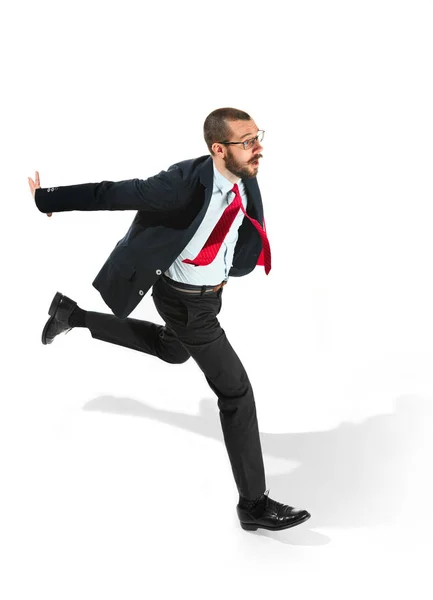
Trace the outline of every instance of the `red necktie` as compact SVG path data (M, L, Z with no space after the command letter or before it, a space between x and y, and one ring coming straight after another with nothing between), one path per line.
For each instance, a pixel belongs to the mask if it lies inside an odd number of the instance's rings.
M196 258L192 260L185 258L182 262L199 266L204 266L210 264L215 258L240 208L244 214L252 223L256 228L262 241L263 247L263 254L265 273L268 274L271 268L271 255L269 242L266 233L258 221L248 216L244 208L238 186L236 183L231 191L235 193L235 198L225 210Z

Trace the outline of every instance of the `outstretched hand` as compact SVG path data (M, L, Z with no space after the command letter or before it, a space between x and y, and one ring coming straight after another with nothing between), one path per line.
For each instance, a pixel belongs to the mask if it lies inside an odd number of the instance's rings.
M34 200L35 198L35 190L41 187L40 184L40 180L39 173L37 170L35 173L35 180L34 180L29 177L28 178L29 185L33 198ZM52 216L52 213L47 213L47 216L50 217Z

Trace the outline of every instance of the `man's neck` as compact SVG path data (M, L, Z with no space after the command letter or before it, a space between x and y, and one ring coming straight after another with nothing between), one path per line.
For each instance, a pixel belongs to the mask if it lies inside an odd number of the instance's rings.
M240 179L240 178L229 171L227 170L223 164L219 164L215 159L214 162L215 167L219 173L229 181L234 184L239 183Z

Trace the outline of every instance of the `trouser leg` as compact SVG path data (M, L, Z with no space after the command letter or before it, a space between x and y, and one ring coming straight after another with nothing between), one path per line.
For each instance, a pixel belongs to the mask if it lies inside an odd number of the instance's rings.
M266 490L264 468L255 403L252 387L245 370L240 360L227 339L226 335L221 329L221 335L213 341L200 345L191 345L184 341L186 347L203 372L211 388L218 398L218 404L223 435L237 487L240 495L248 499L253 499L261 495Z
M175 333L182 344L202 370L211 388L217 396L221 424L225 443L236 484L240 495L248 499L253 499L261 495L266 489L264 467L253 391L245 369L230 343L216 316L221 308L221 293L202 296L194 296L173 290L162 279L154 285L153 298L158 312Z
M130 318L121 319L113 315L103 313L87 311L85 319L86 326L90 331L93 338L143 352L157 357L169 363L183 363L189 358L189 354L170 327L155 324L147 321Z

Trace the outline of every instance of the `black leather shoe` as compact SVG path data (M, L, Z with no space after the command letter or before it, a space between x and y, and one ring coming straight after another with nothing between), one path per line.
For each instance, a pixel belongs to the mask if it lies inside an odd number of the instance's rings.
M265 492L260 498L257 505L251 509L242 508L238 503L237 507L237 511L241 526L245 530L254 531L260 528L275 531L286 529L301 524L312 516L305 510L292 507L277 502L268 497L268 492Z
M74 301L58 292L54 296L48 312L50 317L44 327L42 334L42 342L44 345L52 343L52 342L57 335L71 329L68 320L71 314L77 305Z

